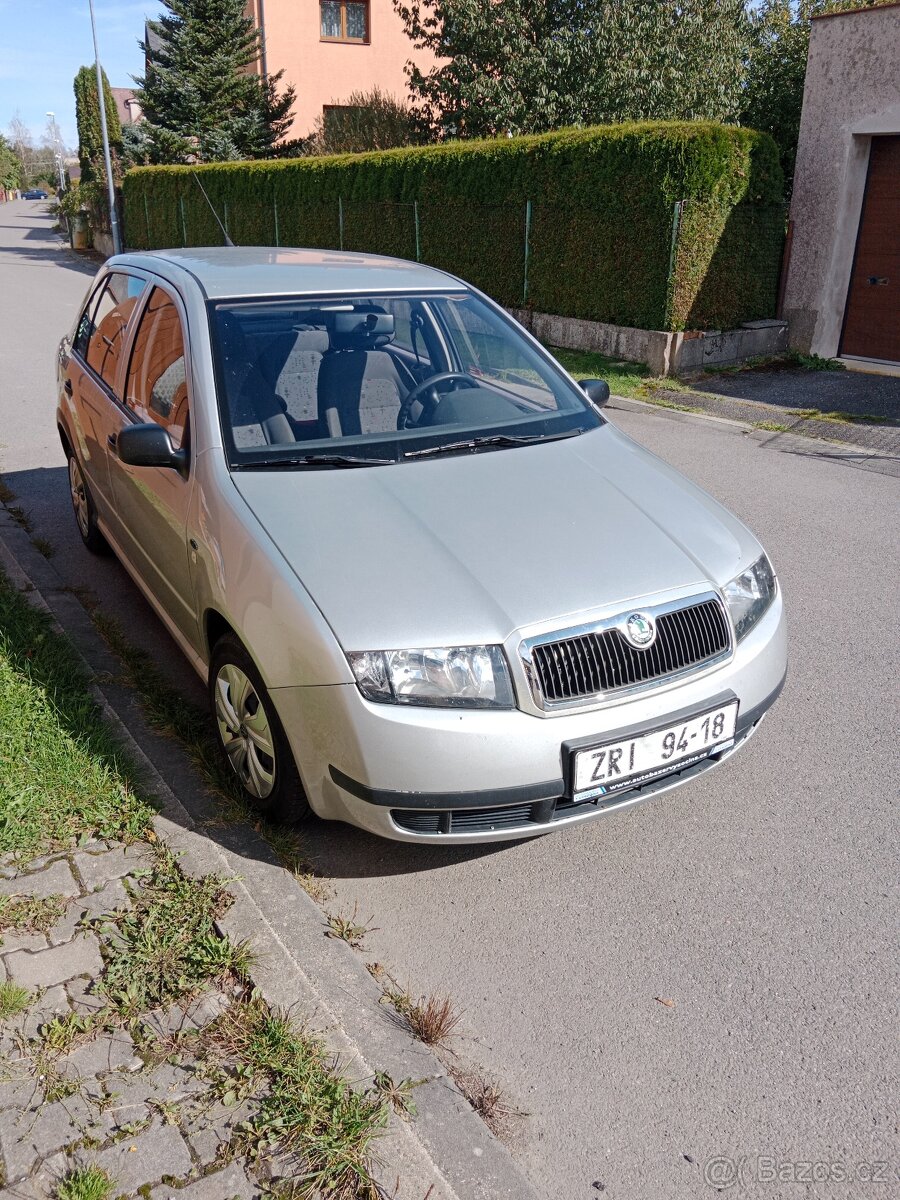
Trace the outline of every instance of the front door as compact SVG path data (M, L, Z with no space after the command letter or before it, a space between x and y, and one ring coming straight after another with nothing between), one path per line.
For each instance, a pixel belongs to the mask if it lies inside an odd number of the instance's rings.
M900 363L900 136L872 137L869 165L853 270L848 295L840 352L847 355Z
M154 596L163 612L195 649L199 643L199 630L192 588L186 530L193 475L183 476L173 469L127 466L114 452L109 455L110 473L122 550ZM175 298L158 285L150 293L136 329L126 376L121 427L131 418L139 422L157 422L167 430L175 448L188 447L190 390L184 321Z

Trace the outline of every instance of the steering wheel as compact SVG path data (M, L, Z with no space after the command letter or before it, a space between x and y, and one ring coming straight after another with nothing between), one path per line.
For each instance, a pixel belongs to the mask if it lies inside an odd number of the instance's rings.
M409 417L413 403L418 399L421 393L430 392L430 403L423 405L424 412L422 416L430 419L440 403L441 398L437 390L437 384L451 380L464 382L468 387L476 388L480 385L475 378L465 372L449 371L437 374L425 380L412 389L403 401L397 415L397 429L401 430L412 427ZM422 424L421 416L416 425Z

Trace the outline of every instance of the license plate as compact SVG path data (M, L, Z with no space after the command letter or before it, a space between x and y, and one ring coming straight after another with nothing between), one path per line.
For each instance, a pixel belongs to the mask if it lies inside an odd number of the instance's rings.
M586 800L638 785L660 776L676 767L683 767L708 756L713 750L720 749L734 738L738 705L736 700L717 708L641 735L577 751L574 762L574 800Z

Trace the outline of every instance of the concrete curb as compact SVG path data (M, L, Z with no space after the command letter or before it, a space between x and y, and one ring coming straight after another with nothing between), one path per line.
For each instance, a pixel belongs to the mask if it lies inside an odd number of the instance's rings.
M776 441L800 448L807 453L815 451L825 452L834 457L866 458L895 460L897 456L892 452L807 433L793 429L786 431L767 431L755 427L752 422L719 415L704 411L685 411L654 403L613 394L608 407L611 411L622 410L644 414L651 413L670 419L691 422L703 422L729 428L751 438L761 444L768 444Z
M258 955L252 980L268 1003L283 1009L297 1007L342 1058L349 1077L362 1080L384 1071L394 1080L422 1081L412 1094L417 1114L409 1123L394 1115L388 1132L376 1150L387 1162L380 1181L387 1196L413 1200L537 1200L537 1194L503 1146L478 1117L433 1053L410 1036L391 1010L380 1001L381 991L353 950L342 941L326 938L322 910L278 863L270 847L255 830L244 824L223 825L216 821L215 802L200 783L184 751L149 728L133 691L118 681L122 666L101 639L87 611L5 508L0 505L0 565L16 588L50 615L57 630L67 637L87 666L92 695L141 774L145 792L160 810L154 824L158 837L176 852L187 873L224 875L236 900L219 925L234 940L247 940Z

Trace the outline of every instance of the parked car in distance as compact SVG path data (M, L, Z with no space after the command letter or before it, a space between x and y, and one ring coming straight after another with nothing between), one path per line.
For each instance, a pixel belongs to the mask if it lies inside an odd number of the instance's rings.
M601 380L577 385L536 341L492 301L458 279L424 265L354 253L231 246L115 256L101 269L58 356L58 420L78 528L89 551L112 548L206 684L221 751L259 811L290 820L312 812L408 842L477 842L525 837L589 821L695 778L725 760L753 734L782 687L786 669L785 617L776 575L755 536L704 492L615 428L601 413L610 391Z
M41 189L32 189L22 193L22 199L29 200L40 200L48 198L48 193Z

